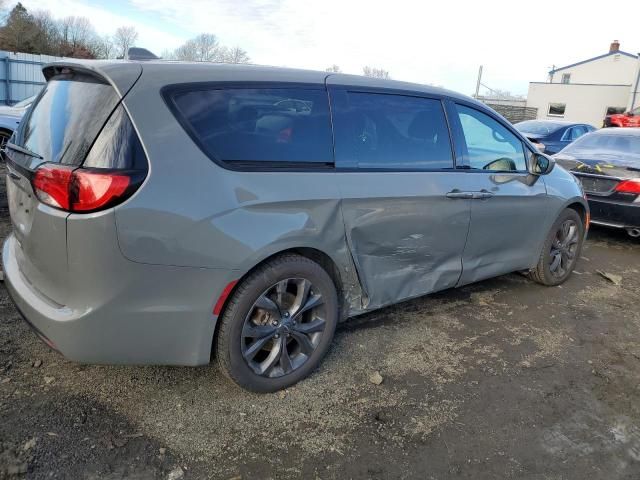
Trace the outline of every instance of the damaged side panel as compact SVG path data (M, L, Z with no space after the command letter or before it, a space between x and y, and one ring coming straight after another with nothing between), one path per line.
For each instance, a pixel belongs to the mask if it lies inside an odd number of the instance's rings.
M347 243L351 251L364 290L368 298L367 310L453 286L457 283L462 271L462 256L468 231L470 216L470 199L447 199L445 193L459 187L466 177L458 172L384 172L363 173L337 173L339 186L343 197L342 205Z

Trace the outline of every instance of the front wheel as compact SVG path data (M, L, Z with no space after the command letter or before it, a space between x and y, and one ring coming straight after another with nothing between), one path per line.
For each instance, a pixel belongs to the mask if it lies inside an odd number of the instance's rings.
M267 262L243 280L232 297L222 317L217 340L216 356L220 367L224 374L243 388L257 392L273 392L290 386L309 375L318 365L327 352L334 334L338 318L338 301L335 287L329 275L320 265L302 256L291 254L286 254Z
M575 266L581 251L584 238L584 224L580 216L574 209L566 208L554 223L546 239L537 266L529 272L530 278L538 283L549 286L553 286L561 284L569 277Z

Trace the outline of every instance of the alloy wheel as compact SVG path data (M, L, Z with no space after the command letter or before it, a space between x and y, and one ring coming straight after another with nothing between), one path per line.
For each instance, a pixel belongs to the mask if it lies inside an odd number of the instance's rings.
M324 301L320 291L314 287L310 281L302 278L288 278L273 285L260 295L252 306L244 320L241 337L241 349L243 358L256 375L273 378L289 374L303 365L318 347L326 327Z
M575 259L579 243L579 230L578 226L574 220L568 219L562 223L556 233L551 245L549 266L549 270L552 275L557 278L565 276L570 270Z

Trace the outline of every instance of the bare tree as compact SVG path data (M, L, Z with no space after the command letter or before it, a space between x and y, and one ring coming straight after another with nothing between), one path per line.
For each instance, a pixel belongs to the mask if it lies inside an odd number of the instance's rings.
M236 47L229 48L221 47L226 50L223 62L224 61L228 63L240 64L249 63L250 58L245 50L241 48L236 46Z
M122 26L117 29L114 35L113 40L118 56L122 58L126 58L129 48L135 46L135 42L137 41L139 35L135 27L131 26Z
M377 68L368 66L364 66L363 69L363 74L369 77L385 79L390 79L391 77L389 71L385 70L381 68Z
M61 55L60 48L62 44L59 31L59 24L51 15L49 11L37 11L32 14L34 33L33 48L35 52L57 55Z
M195 61L204 61L208 62L221 61L221 57L224 56L225 52L223 48L221 48L216 36L212 34L203 33L194 38L187 41L175 51L175 55L178 60Z
M112 37L108 36L99 37L95 40L94 47L95 54L96 58L105 59L109 59L117 57L117 47L114 43Z
M326 72L339 73L343 72L342 71L341 69L338 65L334 64L333 65L325 69Z

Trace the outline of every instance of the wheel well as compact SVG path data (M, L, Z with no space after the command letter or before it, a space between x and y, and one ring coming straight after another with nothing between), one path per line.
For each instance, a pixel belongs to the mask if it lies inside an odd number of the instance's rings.
M261 266L274 258L287 253L293 253L307 258L317 263L325 270L332 280L336 288L340 307L342 307L344 301L343 290L343 285L339 270L337 266L331 257L325 253L317 249L306 247L301 247L297 248L293 248L280 251L271 255L255 265L241 277L237 281L233 288L227 297L219 314L218 319L223 316L229 302L238 287L244 280L248 276ZM212 360L215 354L214 349L217 339L220 324L219 320L216 324L212 341L212 348L210 357Z
M576 203L571 204L566 207L575 210L580 216L584 225L586 222L586 211L585 207L581 204L576 202Z
M9 129L2 127L0 127L0 133L5 133L9 135L10 137L13 133L13 131Z

